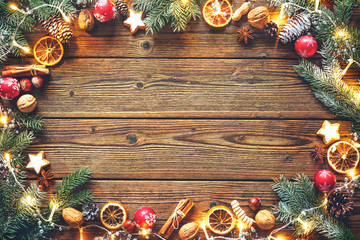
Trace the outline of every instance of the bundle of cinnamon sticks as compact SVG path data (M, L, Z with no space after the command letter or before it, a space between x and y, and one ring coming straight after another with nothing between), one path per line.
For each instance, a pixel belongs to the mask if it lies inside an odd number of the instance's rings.
M168 239L174 230L179 227L179 224L187 214L194 205L194 204L189 198L181 200L175 209L172 214L163 226L158 233L158 234L166 239Z
M28 76L43 75L47 75L50 73L49 69L47 69L45 65L12 65L10 66L4 66L1 71L1 76L4 77L21 77Z

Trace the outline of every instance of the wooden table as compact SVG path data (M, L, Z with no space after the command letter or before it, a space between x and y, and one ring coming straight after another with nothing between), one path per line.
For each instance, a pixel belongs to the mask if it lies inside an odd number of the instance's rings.
M121 201L128 209L131 218L139 207L148 206L154 209L158 216L157 230L161 227L181 198L190 197L197 205L185 221L201 220L212 201L229 205L232 200L237 199L251 217L255 216L246 203L253 196L261 197L263 209L268 209L279 200L271 188L271 178L281 175L291 178L299 171L311 176L319 170L328 167L312 162L309 152L315 144L321 144L323 140L315 135L324 119L341 123L341 133L344 138L349 137L351 123L338 120L313 96L308 85L293 71L292 66L298 63L298 57L293 49L293 44L284 45L267 37L259 30L247 46L236 41L236 29L246 23L245 18L221 31L210 29L203 19L193 22L185 33L172 33L169 28L153 36L140 32L133 37L118 19L110 23L96 24L96 29L90 34L79 30L75 21L74 26L74 37L66 48L66 55L61 63L52 69L51 78L42 90L35 92L38 102L38 113L46 118L45 131L39 135L29 152L44 150L57 179L83 166L88 166L94 171L89 185L95 195L95 201L101 205L109 201ZM356 209L348 224L356 235L360 239L360 209L358 198L355 202ZM78 232L74 230L57 233L53 239L79 239ZM346 77L349 81L356 80L360 73L351 69ZM44 31L29 35L31 44L44 35ZM86 239L96 235L95 230L86 233ZM360 11L356 9L354 22L360 18ZM236 9L242 1L237 0L232 3ZM267 4L264 0L255 2L256 6ZM262 237L270 232L258 230ZM20 63L34 62L30 57ZM315 233L310 239L322 239ZM35 179L35 175L29 172L29 179ZM19 60L11 60L7 63L19 63ZM283 235L290 236L291 232L284 231ZM337 175L339 181L344 175Z

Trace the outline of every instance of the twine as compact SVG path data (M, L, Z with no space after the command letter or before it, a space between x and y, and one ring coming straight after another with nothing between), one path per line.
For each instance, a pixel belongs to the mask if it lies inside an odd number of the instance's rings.
M181 216L183 218L187 215L179 209L184 205L185 201L185 199L184 199L182 200L181 200L175 209L173 215L172 220L172 224L173 228L177 230L179 227L180 221L179 223L178 216Z
M43 72L41 71L44 69L39 68L38 69L34 63L33 65L32 65L29 67L15 67L15 69L27 71L30 70L30 72L32 76L36 76L37 75L37 71Z

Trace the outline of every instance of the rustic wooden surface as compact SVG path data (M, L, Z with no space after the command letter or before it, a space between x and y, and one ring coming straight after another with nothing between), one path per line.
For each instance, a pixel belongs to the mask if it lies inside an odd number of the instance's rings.
M173 33L168 28L153 36L140 32L133 37L119 19L107 24L98 24L91 34L79 30L75 20L74 37L66 48L66 54L60 65L51 68L52 74L43 89L34 93L38 99L38 113L46 118L45 131L40 134L28 152L45 151L57 180L66 174L80 167L89 166L93 171L93 178L89 184L95 195L95 201L101 205L111 200L121 201L128 208L131 218L138 207L150 206L157 212L159 220L156 229L160 228L180 199L190 196L197 206L184 221L200 221L212 200L228 205L234 199L238 199L251 217L255 215L247 206L248 199L255 195L262 199L263 209L270 209L278 200L271 188L271 178L281 175L292 177L299 171L311 176L317 171L327 167L312 162L309 154L314 144L321 144L321 139L315 134L325 119L341 123L341 133L344 139L350 138L350 122L340 121L315 99L308 86L291 68L299 61L292 44L284 45L265 36L261 31L257 31L254 39L247 46L236 41L236 29L246 23L246 18L218 32L209 28L203 19L193 22L185 33ZM360 204L356 200L356 208L348 223L356 236L360 239ZM75 229L55 234L52 239L80 239ZM358 79L359 72L351 69L346 76L350 83ZM29 36L31 45L45 33L40 31ZM86 239L103 234L93 230L86 230ZM354 23L360 19L360 10L355 10ZM260 236L265 236L270 232L257 229ZM242 1L238 0L232 2L235 8L241 5ZM253 3L258 6L267 4L264 0ZM36 179L35 174L29 172L29 180ZM30 56L21 63L34 62ZM310 239L322 239L319 235L313 234ZM283 235L290 237L291 231L282 231ZM8 64L21 62L12 58ZM272 13L275 20L279 13ZM339 181L345 176L337 175ZM176 232L172 238L178 239ZM313 61L319 61L316 55Z

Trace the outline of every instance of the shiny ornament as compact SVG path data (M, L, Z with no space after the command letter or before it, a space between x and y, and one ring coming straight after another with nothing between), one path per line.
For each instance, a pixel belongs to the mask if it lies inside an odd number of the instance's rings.
M139 209L138 209L135 214L134 217L134 221L137 227L141 229L151 229L155 225L157 218L156 214L155 213L151 208L147 207L143 207Z
M330 171L326 170L321 170L317 172L314 177L314 183L317 189L322 192L328 192L335 188L336 182L336 178L334 174Z
M94 8L94 15L97 20L101 22L107 22L115 18L116 14L116 7L111 1L107 0L99 0L96 4Z
M308 58L312 56L316 53L318 46L316 39L313 37L308 35L304 35L297 40L295 44L295 50L299 56L306 58Z
M9 77L5 77L0 79L0 96L5 99L8 100L10 100L18 96L20 92L20 85L18 81L14 78Z

